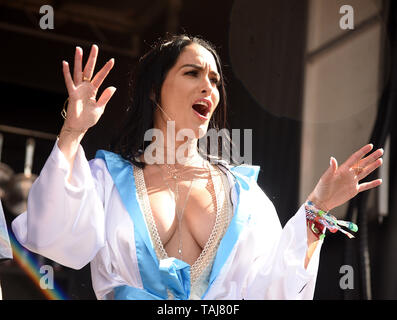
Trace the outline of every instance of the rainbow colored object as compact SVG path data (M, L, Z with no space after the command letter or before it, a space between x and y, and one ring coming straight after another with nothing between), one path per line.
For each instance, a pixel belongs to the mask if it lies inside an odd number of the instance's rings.
M14 259L18 264L34 283L41 291L45 297L49 300L67 300L66 296L58 286L54 279L54 289L43 289L40 284L40 279L44 276L39 271L41 266L37 262L37 261L30 252L29 252L20 245L12 233L9 234L10 240L13 252Z

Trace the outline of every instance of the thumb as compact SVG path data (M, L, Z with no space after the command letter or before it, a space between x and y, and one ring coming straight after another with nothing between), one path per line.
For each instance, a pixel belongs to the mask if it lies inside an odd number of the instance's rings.
M337 169L338 168L338 164L336 159L333 157L331 157L330 160L330 165L326 171L325 172L322 178L327 180L328 179L332 178L332 177Z
M332 173L336 173L335 172L338 168L338 164L337 160L333 157L331 155L330 161L330 165L329 169Z

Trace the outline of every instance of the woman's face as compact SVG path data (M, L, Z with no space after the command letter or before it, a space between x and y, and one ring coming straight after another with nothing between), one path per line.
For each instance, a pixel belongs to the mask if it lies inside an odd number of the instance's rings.
M160 104L166 115L157 108L155 114L155 127L165 127L168 117L175 122L176 135L180 129L192 129L195 138L200 138L207 132L209 121L219 102L219 96L218 85L220 78L215 60L211 52L198 44L194 43L185 47L179 56L176 63L169 71L163 83L161 90L161 97Z

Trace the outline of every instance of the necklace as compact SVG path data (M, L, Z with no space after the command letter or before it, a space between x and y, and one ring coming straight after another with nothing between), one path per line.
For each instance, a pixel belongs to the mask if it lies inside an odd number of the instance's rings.
M167 164L165 164L166 169L169 175L174 182L175 186L175 191L173 191L168 182L164 177L162 170L159 168L162 178L164 182L168 187L168 191L175 202L175 210L176 216L178 220L178 230L179 240L178 249L178 253L182 261L183 255L183 247L181 229L182 231L182 222L185 209L190 195L194 180L194 178L190 179L190 185L188 190L187 195L181 210L178 210L179 194L179 190L178 179L183 180L188 180L183 176L178 173L176 169ZM208 169L212 180L211 170Z

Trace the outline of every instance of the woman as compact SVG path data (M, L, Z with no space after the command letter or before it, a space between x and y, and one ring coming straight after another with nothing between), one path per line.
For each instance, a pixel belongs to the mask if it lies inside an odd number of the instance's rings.
M306 202L282 229L274 206L257 184L258 166L232 166L198 148L198 140L210 128L221 129L225 126L226 99L220 60L213 47L203 40L182 35L160 42L140 60L133 83L132 104L127 113L127 121L113 145L113 152L98 151L95 159L88 162L80 143L88 129L96 124L116 89L109 86L96 101L97 91L114 64L113 58L92 78L98 52L96 45L92 47L86 66L82 69L82 49L76 48L73 79L67 63L62 63L69 99L65 122L51 154L30 192L27 211L13 220L13 229L18 240L29 249L69 267L78 269L90 262L93 286L98 299L309 299L313 297L322 240L326 227L334 231L339 228L325 212L339 206L360 192L381 185L381 179L359 185L360 180L381 165L381 148L364 158L373 145L364 146L339 167L334 158ZM178 133L183 130L188 133L178 140ZM177 136L169 135L170 127L175 130ZM144 135L153 128L151 139Z

